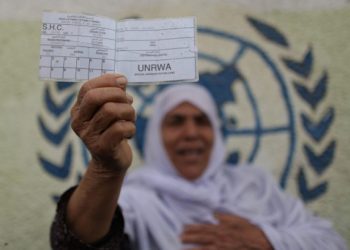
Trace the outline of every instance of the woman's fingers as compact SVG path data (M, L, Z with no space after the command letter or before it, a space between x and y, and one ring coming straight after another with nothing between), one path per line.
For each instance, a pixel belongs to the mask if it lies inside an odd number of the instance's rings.
M83 122L89 121L94 115L101 107L108 103L125 103L129 104L129 100L124 90L117 87L106 87L104 88L97 88L89 90L82 99L80 103L79 114L80 120Z
M79 92L77 98L77 105L79 106L81 102L86 94L86 93L92 89L110 87L118 87L123 90L125 91L127 83L127 79L122 75L118 74L106 74L99 77L95 78L94 78L84 83Z
M103 105L95 114L91 119L89 124L88 129L92 134L99 134L103 132L110 126L114 123L120 121L126 121L134 123L135 121L135 111L133 107L129 104L125 103L118 103L108 102Z
M130 138L134 135L136 130L135 123L135 111L132 105L132 97L125 92L127 80L124 76L112 74L107 74L87 81L81 88L78 95L77 100L71 111L72 127L78 136L82 139L92 155L92 159L100 165L124 169L130 165L132 157L131 149L125 139Z

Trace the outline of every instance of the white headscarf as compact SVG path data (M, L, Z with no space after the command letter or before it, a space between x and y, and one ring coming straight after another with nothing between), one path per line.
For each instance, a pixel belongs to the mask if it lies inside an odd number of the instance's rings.
M313 248L303 248L299 238L294 235L299 233L306 234L300 227L292 232L286 231L285 226L288 230L290 225L303 223L311 220L321 228L326 228L326 233L330 238L329 223L322 220L316 220L303 210L302 204L282 194L273 180L257 167L229 167L224 164L225 156L225 147L220 128L219 119L214 101L208 92L198 84L180 84L168 87L156 98L153 113L147 126L145 144L145 165L131 172L127 177L123 187L119 201L125 220L125 230L134 244L134 248L138 250L178 250L186 248L181 242L179 237L182 232L184 225L195 223L217 223L213 213L219 211L238 215L247 219L262 228L276 249L315 249ZM208 166L202 176L194 181L188 181L180 176L169 159L165 150L161 136L161 123L167 113L183 102L189 102L199 108L208 116L214 131L215 137L213 147ZM281 237L276 227L280 227L290 235ZM304 228L306 232L312 232L313 228L308 226Z
M165 89L156 99L152 116L147 127L145 141L145 161L146 165L164 174L172 176L177 176L176 170L170 161L163 145L163 141L160 134L162 121L167 113L177 106L184 102L189 102L198 108L208 116L214 131L215 139L209 164L203 176L197 181L201 182L218 172L218 168L222 168L225 157L225 147L220 129L219 119L214 101L208 92L204 88L197 85L184 84L182 85L174 85Z

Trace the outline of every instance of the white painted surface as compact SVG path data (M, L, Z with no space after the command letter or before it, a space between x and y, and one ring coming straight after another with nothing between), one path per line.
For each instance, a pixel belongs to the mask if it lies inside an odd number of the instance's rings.
M2 0L0 3L0 20L36 20L41 18L41 14L43 10L51 10L75 12L81 12L94 13L113 17L118 16L124 16L123 14L126 10L135 9L135 12L156 4L160 5L164 5L176 3L178 0L164 0L160 1L156 0L121 0L117 1L113 0L77 0L73 1L69 0L58 0L54 1L42 0ZM200 7L209 4L217 3L251 9L260 11L283 10L293 11L300 10L331 9L338 9L350 4L350 0L219 0L201 0L202 4L197 6Z

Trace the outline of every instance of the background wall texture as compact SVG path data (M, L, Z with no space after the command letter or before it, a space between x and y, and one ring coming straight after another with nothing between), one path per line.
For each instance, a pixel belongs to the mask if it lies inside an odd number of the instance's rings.
M225 0L218 1L202 0L164 0L120 1L106 0L52 1L36 0L24 2L20 0L3 0L0 4L0 234L0 249L49 249L49 228L55 209L54 199L64 190L77 182L84 170L88 157L85 150L69 128L69 108L80 84L60 84L38 80L38 70L41 18L42 10L92 13L116 19L130 17L153 18L185 16L197 16L199 63L202 82L216 82L207 85L215 95L223 118L229 151L228 160L237 163L249 161L260 167L268 168L285 190L304 200L309 209L333 222L335 227L350 244L350 188L349 152L350 136L349 66L350 50L350 2L345 0L310 0L306 1L270 0L261 1ZM140 89L134 88L128 89L136 98L135 105L140 117L146 119L151 108L151 96L158 91L154 86ZM138 150L142 139L141 135L132 142L136 153L135 168L142 159Z

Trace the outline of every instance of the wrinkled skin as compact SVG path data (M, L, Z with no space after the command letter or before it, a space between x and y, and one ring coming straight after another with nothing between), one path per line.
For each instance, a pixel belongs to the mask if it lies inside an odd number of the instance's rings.
M132 98L126 94L125 90L127 82L124 76L119 75L107 74L100 77L87 81L80 90L76 102L71 111L72 124L72 128L75 132L83 141L91 154L94 165L106 167L118 170L125 170L130 166L132 159L132 153L130 147L127 142L127 139L133 136L135 132L135 109L131 106Z
M116 208L119 195L125 174L131 164L132 158L132 152L127 140L135 134L135 111L132 106L132 98L126 94L125 90L127 83L127 79L121 75L113 74L107 74L90 80L83 84L78 94L76 102L71 110L72 128L75 132L82 140L88 149L92 157L86 172L70 199L67 208L67 223L71 231L82 241L88 243L96 242L108 233Z

